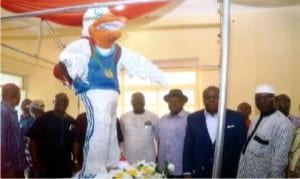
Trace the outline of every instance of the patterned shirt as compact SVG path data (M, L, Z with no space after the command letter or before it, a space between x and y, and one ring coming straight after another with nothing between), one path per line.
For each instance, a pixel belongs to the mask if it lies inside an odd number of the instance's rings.
M185 134L187 121L188 112L184 110L183 110L175 116L171 116L170 114L167 114L161 117L161 118L158 122L155 133L156 137L159 142L158 165L159 168L162 168L164 166L164 162L167 161L172 163L175 165L175 169L172 175L182 175L182 164L183 150Z
M288 164L288 156L291 145L293 140L295 128L288 118L278 111L277 111L267 116L263 117L255 132L252 136L246 148L245 149L245 153L242 153L239 164L238 174L237 178L281 178L285 176L285 170ZM251 134L255 127L258 120L257 118L251 125L247 135Z
M17 111L13 108L4 102L2 100L1 105L1 160L1 175L4 171L6 175L1 177L15 177L16 172L19 172L24 170L25 164L25 160L24 145L22 145L21 132L18 121Z
M29 138L27 137L26 136L27 131L29 130L35 121L35 118L29 115L30 116L22 117L21 118L20 122L21 134L21 138L24 142L25 153L26 159L26 168L28 169L33 166L32 161L32 160L29 149Z

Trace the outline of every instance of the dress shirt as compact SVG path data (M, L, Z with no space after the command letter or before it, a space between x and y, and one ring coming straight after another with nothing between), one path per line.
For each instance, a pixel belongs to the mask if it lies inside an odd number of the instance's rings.
M204 113L206 121L206 124L210 138L213 144L215 142L217 129L218 121L218 117L217 113L213 115L212 115L205 110Z
M158 122L158 124L155 129L155 135L159 142L158 165L160 169L164 166L164 161L168 161L174 164L175 168L174 172L170 174L178 176L183 174L182 173L182 163L184 140L185 135L186 127L188 112L184 110L181 111L181 112L174 116L167 114L161 117L161 118Z
M32 160L29 149L29 141L30 141L28 137L26 137L26 134L27 132L32 126L35 121L35 118L29 115L25 117L23 117L21 116L19 123L21 130L21 139L24 143L25 153L26 163L26 167L25 165L27 172L33 166L32 161Z
M296 129L300 127L300 118L295 116L291 114L288 116L288 117L293 124Z
M145 160L147 162L155 162L156 154L154 139L155 139L154 132L154 128L159 118L156 114L150 111L146 110L141 114L137 114L132 111L123 114L120 118L120 124L124 137L123 148L123 152L127 159L130 164L133 164L141 160Z
M23 171L25 166L25 152L24 145L22 145L21 132L21 130L19 126L17 112L14 108L2 101L1 104L1 153L5 155L1 155L1 171L2 169L1 175L4 171L5 173L2 177L14 178L18 176L16 176L16 172Z

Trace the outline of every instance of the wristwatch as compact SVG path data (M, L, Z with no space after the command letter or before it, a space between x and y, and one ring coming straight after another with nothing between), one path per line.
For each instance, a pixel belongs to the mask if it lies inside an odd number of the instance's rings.
M73 160L74 164L78 164L79 163L78 160Z

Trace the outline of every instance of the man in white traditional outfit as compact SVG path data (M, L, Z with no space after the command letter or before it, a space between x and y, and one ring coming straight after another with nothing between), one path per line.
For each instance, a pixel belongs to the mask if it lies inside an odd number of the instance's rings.
M245 144L243 148L239 164L238 174L237 178L281 178L285 177L285 170L288 164L288 155L293 139L295 128L288 118L280 112L276 111L273 103L275 91L273 87L269 85L264 84L256 87L255 103L260 112L260 116L252 122L248 132L248 136Z
M120 122L122 133L124 137L124 141L121 145L123 152L122 152L125 156L130 164L134 164L138 161L144 160L147 162L155 162L156 157L156 153L154 140L155 140L154 132L154 128L159 118L158 115L152 112L145 109L145 98L142 92L137 92L132 94L131 100L132 108L133 106L133 111L128 112L124 114L120 117Z
M84 159L82 169L78 177L93 178L107 175L107 170L117 167L120 154L117 138L116 127L116 115L117 101L120 90L119 89L118 74L121 69L125 69L127 73L130 77L137 76L141 78L148 78L153 82L157 82L164 86L166 85L166 81L162 72L147 59L141 55L114 43L121 35L120 28L124 26L126 19L123 17L115 16L109 12L108 8L91 8L86 11L83 18L83 27L82 34L83 38L72 42L60 53L58 69L62 70L63 79L68 79L66 84L70 83L72 88L85 104L88 122L86 137L84 148Z

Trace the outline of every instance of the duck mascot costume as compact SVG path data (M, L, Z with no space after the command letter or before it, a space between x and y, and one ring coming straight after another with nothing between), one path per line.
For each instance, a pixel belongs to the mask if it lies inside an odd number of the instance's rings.
M117 108L117 102L120 91L118 79L118 74L123 68L130 77L139 77L143 79L148 79L152 82L158 83L163 86L167 86L167 82L162 72L147 59L143 56L137 53L115 43L121 35L120 29L126 24L126 18L114 15L110 13L108 8L91 8L86 11L83 17L83 21L82 38L74 41L67 45L61 53L59 57L59 63L54 66L54 76L59 79L72 88L78 97L82 100L85 105L88 123L84 148L84 159L82 169L79 174L80 178L96 178L107 175L108 170L117 167L120 155L117 138L116 128Z

